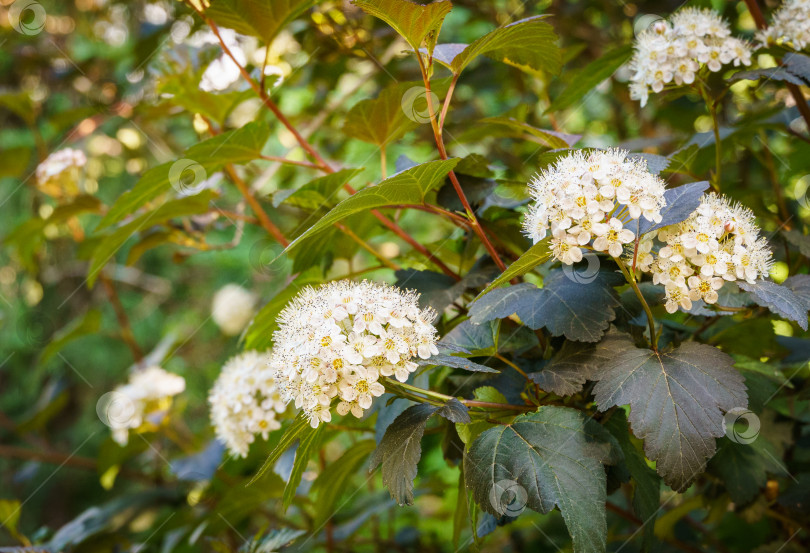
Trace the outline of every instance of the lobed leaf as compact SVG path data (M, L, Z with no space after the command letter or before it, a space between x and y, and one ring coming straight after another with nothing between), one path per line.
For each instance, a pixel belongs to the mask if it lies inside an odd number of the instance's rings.
M647 457L656 462L656 470L675 491L684 491L704 469L706 461L715 454L715 439L724 435L724 413L734 408L746 408L748 401L742 375L733 368L733 359L715 347L694 342L685 342L672 351L664 353L636 347L626 334L606 339L600 346L600 354L609 359L592 374L597 383L593 390L596 402L601 411L614 406L630 405L629 419L634 434L644 440L644 447Z
M426 5L419 4L405 0L352 0L352 3L371 15L383 20L408 42L414 51L418 51L424 43L430 56L435 46L443 21L452 8L450 0L438 0Z
M787 286L783 286L767 280L758 280L753 284L743 281L736 282L740 289L750 293L751 297L757 304L767 308L774 313L787 319L797 322L803 330L808 330L808 310L810 306L807 301L803 299Z
M278 33L306 10L318 3L319 0L213 0L204 13L220 26L232 29L242 34L259 38L266 44L271 43Z
M605 552L607 535L605 510L606 490L606 475L603 465L617 463L622 455L609 433L597 423L574 409L552 406L540 406L536 412L519 416L510 424L492 428L481 433L466 452L464 461L465 481L474 499L483 510L496 516L517 516L524 505L543 514L548 513L555 506L559 507L573 540L575 553L601 553Z

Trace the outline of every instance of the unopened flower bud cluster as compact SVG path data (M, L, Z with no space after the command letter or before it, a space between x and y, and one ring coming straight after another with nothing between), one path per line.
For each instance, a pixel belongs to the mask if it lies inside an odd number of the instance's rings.
M166 371L157 365L133 372L127 384L117 387L112 394L112 398L106 407L107 411L105 417L112 430L114 440L122 445L126 445L128 441L129 430L139 428L150 414L168 410L170 403L170 398L185 391L185 381L183 377Z
M663 180L649 172L643 159L630 158L625 150L609 150L584 153L577 151L567 155L532 180L529 185L534 202L530 206L524 222L524 232L536 243L545 237L549 228L551 232L550 248L555 258L568 265L581 261L583 253L582 248L591 244L594 250L608 253L615 257L621 256L625 245L635 241L635 233L624 226L626 222L643 217L649 221L661 222L661 210L666 204L664 197L665 186Z
M395 287L364 281L360 283L344 280L304 289L278 316L279 328L274 334L274 347L270 360L276 383L285 401L294 401L296 407L302 409L313 427L331 420L331 405L337 400L336 411L343 416L349 412L359 418L371 407L373 398L384 394L384 388L378 380L381 376L394 376L403 383L418 366L412 359L418 356L424 360L438 353L436 329L432 324L436 314L430 309L419 309L418 294Z
M754 214L751 210L738 204L733 204L726 198L712 193L704 196L700 205L684 222L660 229L656 236L664 246L660 248L657 258L649 264L647 255L641 269L649 268L652 273L654 283L664 285L666 293L666 310L671 313L681 307L687 310L691 308L691 301L703 300L707 304L717 303L718 291L726 281L742 280L751 283L770 274L772 253L765 238L760 237Z
M246 457L250 446L257 434L266 440L270 432L282 427L276 416L286 411L286 403L281 397L273 377L274 372L268 365L269 354L255 351L246 351L230 359L224 366L221 373L210 392L208 400L211 408L211 420L218 438L233 454Z
M810 0L785 0L781 7L774 12L772 22L768 28L757 33L757 37L764 45L773 44L787 45L798 51L804 50L810 43Z
M717 12L707 9L685 8L672 15L669 21L660 20L638 35L635 47L635 53L631 63L633 71L630 88L631 97L641 101L642 106L646 105L650 91L661 92L668 84L680 85L693 83L701 66L706 66L712 72L720 71L723 65L732 63L736 66L751 64L751 48L745 41L731 36L729 25Z

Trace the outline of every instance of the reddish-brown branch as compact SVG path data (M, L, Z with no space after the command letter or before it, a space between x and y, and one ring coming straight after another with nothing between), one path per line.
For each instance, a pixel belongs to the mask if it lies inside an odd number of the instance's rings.
M193 4L187 3L207 24L219 41L224 53L236 64L242 76L261 99L264 104L294 137L299 144L315 162L314 167L330 174L336 172L318 153L315 149L307 140L292 124L283 114L275 103L261 86L253 80L248 72L236 59L225 43L216 24ZM372 210L371 213L384 225L424 255L440 268L446 274L457 280L461 278L445 264L409 235L394 222L377 210ZM352 194L356 191L345 182L344 188Z
M798 110L807 124L808 130L810 130L810 108L799 86L791 83L785 83L787 88L793 97ZM766 29L768 25L762 12L756 0L744 0L758 28L762 30Z
M99 277L102 283L106 293L112 305L118 322L121 329L121 337L131 351L134 360L139 363L143 358L143 353L136 341L127 315L113 284L111 280L102 272Z
M250 190L245 182L239 177L234 169L231 165L226 165L225 169L231 179L237 187L244 198L248 203L264 229L269 233L281 244L285 247L289 246L289 241L275 224L271 221L269 217Z
M487 251L501 271L505 271L506 267L496 250L479 224L476 216L465 194L455 173L451 170L448 175L455 190L465 210L472 229L478 236ZM422 59L421 54L417 53L417 57L421 70L426 91L426 98L435 140L440 157L445 161L448 157L442 135L442 128L437 121L432 99L429 75ZM446 116L446 108L449 103L448 97L442 110ZM441 117L441 124L445 118Z

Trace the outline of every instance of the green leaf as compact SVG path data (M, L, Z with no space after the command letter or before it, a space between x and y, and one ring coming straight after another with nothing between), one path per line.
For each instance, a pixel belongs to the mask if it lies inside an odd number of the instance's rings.
M610 51L590 63L575 74L569 81L567 86L547 108L546 112L556 112L571 107L606 79L610 78L632 55L633 51L632 45L624 45Z
M486 366L461 357L445 354L438 354L424 360L419 358L416 362L421 366L440 366L452 368L458 368L472 372L495 373L499 373L499 371Z
M354 105L347 114L343 129L345 135L383 147L401 138L408 132L417 128L422 124L429 122L430 118L424 85L421 81L395 83L383 89L377 98L363 100ZM450 78L431 81L431 92L442 96L449 88ZM433 106L434 111L439 109L437 99Z
M240 128L220 134L187 149L180 160L164 163L147 171L131 190L123 193L116 201L99 224L96 230L101 230L120 221L150 201L167 192L172 188L172 180L179 180L181 175L174 175L185 167L194 171L194 184L198 185L204 178L221 169L224 165L234 163L246 163L261 157L262 149L270 134L270 127L265 122L252 122ZM173 185L181 190L186 186L176 181Z
M100 326L101 320L101 312L97 310L91 309L80 318L75 319L59 330L55 332L51 340L46 347L42 350L38 363L44 364L71 342L84 336L97 332Z
M609 433L597 423L577 410L552 406L541 406L537 412L519 416L510 424L491 428L480 435L465 454L465 479L474 499L483 510L496 516L517 516L525 506L544 514L558 506L571 534L575 553L604 553L606 545L606 474L603 465L617 463L621 455Z
M450 0L438 0L426 5L419 4L405 0L355 0L351 2L367 13L384 21L406 40L415 52L425 44L429 55L431 54L436 44L443 21L452 8Z
M293 421L291 425L285 430L276 446L265 461L262 466L248 483L247 487L258 481L268 470L272 468L281 455L291 447L297 440L305 438L309 434L313 433L315 429L312 429L307 418L300 412Z
M474 324L469 320L465 320L457 326L441 340L441 344L448 344L470 352L463 355L476 356L493 355L497 350L499 327L499 321L493 321L478 325Z
M13 537L19 541L21 541L22 536L17 529L18 525L22 506L19 500L0 499L0 525L6 528L11 535Z
M571 395L580 392L585 382L591 379L592 374L606 359L600 356L600 352L594 344L584 344L571 341L566 341L557 353L541 371L529 373L528 375L531 380L539 385L541 389L563 396ZM608 334L605 341L612 335Z
M808 330L808 304L789 288L767 280L758 280L753 284L743 281L736 282L740 289L750 293L753 300L759 305L766 307L775 314L798 323L803 330Z
M548 247L549 240L545 239L532 246L513 263L497 278L486 287L475 299L477 300L490 291L508 282L514 278L524 275L540 264L546 261L551 257L551 253Z
M152 211L145 213L107 235L93 251L87 278L88 287L92 288L101 270L114 256L134 233L175 218L200 214L208 211L210 202L215 194L211 190L206 190L196 195L167 201Z
M491 291L473 303L470 309L470 320L475 324L498 318L506 318L515 313L530 329L547 328L553 336L564 335L567 339L585 342L598 342L616 316L614 308L621 304L611 286L609 276L603 272L598 273L590 282L584 283L576 281L564 270L557 269L550 272L544 281L544 287L540 289L528 282Z
M414 479L417 473L417 465L421 456L421 440L428 420L439 408L428 404L418 404L410 407L397 417L388 427L381 441L371 457L369 470L372 471L382 462L382 482L388 487L392 498L400 505L413 505Z
M478 123L503 126L515 131L517 131L516 136L521 137L528 135L538 139L538 142L552 149L569 148L579 140L580 135L572 135L549 130L539 129L528 124L511 117L499 116L481 119Z
M348 447L341 457L329 463L312 484L311 493L317 497L315 504L316 510L313 525L319 527L335 514L338 500L346 489L352 477L362 464L365 459L376 449L376 442L372 439L358 442Z
M708 471L720 477L733 501L740 505L745 505L754 499L767 482L768 474L783 475L788 474L787 470L779 460L777 451L769 441L761 437L749 443L737 443L727 438L722 441L715 456L711 460L708 465Z
M392 176L375 186L371 186L364 189L344 200L286 247L285 254L298 246L305 239L354 214L390 205L405 204L422 204L427 193L444 180L447 173L453 169L458 162L459 158L453 158L446 160L437 160L418 165Z
M561 51L557 43L558 39L552 26L545 21L548 15L539 15L520 20L498 28L471 43L452 57L452 61L448 65L454 74L460 74L466 66L478 56L483 55L533 74L539 74L544 71L555 75L559 73L562 65ZM442 53L445 63L453 51L458 51L460 45L453 45L453 50L447 49Z
M624 458L624 462L633 480L633 507L636 514L644 523L643 528L643 551L651 551L656 541L655 532L655 521L659 512L661 479L655 471L648 465L643 453L631 438L629 425L625 411L616 410L605 424L605 428L612 434L622 451Z
M0 178L5 177L20 177L22 173L26 170L31 157L32 151L31 147L16 147L14 148L4 148L0 153Z
M642 217L637 223L639 235L649 233L664 227L682 222L690 216L698 207L704 192L709 186L708 181L700 181L682 185L665 191L664 196L667 205L661 210L662 220L658 223L653 223ZM631 220L629 228L634 229L635 225Z
M205 10L205 14L216 22L220 26L229 28L245 35L258 37L265 43L270 43L281 30L311 7L316 4L319 0L213 0L210 7Z
M674 490L683 492L704 469L706 461L715 454L715 438L724 436L724 413L735 408L746 408L748 401L742 375L733 368L733 359L715 347L694 342L684 342L678 348L666 353L636 348L629 337L622 335L605 341L600 346L600 353L609 359L592 374L597 383L592 392L601 411L616 405L629 405L633 433L643 440L647 457L656 462L657 471Z
M343 169L316 179L294 190L282 190L274 195L273 203L276 207L281 204L286 204L310 211L316 211L322 208L330 209L337 203L333 199L342 186L350 181L365 168L356 169Z
M283 506L281 510L286 511L295 496L296 491L301 481L303 473L313 453L319 449L323 434L324 425L320 425L315 430L308 426L304 428L299 437L299 445L295 452L295 457L291 474L283 492L282 501Z
M293 541L307 533L305 530L300 530L288 528L272 529L265 536L261 531L251 539L242 544L237 553L275 553L293 542ZM230 553L231 549L226 545L224 551Z
M799 231L794 229L795 230L781 231L787 241L798 248L800 253L806 257L810 257L810 236L806 235Z

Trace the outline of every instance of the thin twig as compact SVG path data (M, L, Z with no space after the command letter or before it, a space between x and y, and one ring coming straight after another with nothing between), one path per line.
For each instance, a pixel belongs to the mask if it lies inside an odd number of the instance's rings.
M104 287L106 293L112 305L121 330L121 336L123 340L129 348L136 363L143 359L143 352L136 341L130 324L129 319L112 282L108 276L102 272L99 277Z

